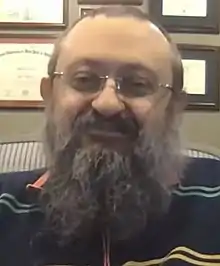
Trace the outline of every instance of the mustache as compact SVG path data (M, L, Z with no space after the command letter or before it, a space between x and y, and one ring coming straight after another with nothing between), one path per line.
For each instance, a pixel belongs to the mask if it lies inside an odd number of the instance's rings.
M137 138L139 134L139 126L136 120L130 113L126 112L109 117L106 117L93 110L90 110L89 112L79 115L77 119L75 121L73 125L74 129L81 129L81 131L87 132L98 131L114 133L118 133L127 136L125 135L130 136L134 138Z

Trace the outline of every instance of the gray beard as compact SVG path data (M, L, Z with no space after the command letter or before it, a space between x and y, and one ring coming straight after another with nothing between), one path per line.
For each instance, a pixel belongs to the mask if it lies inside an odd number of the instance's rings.
M175 176L175 184L179 181L182 176L184 161L180 151L179 142L179 133L175 130L169 130L160 134L148 134L144 132L141 133L131 154L125 155L106 149L96 147L84 148L76 147L77 139L80 135L79 132L72 133L71 137L63 138L66 141L62 143L54 136L60 136L60 134L54 134L55 125L49 121L46 129L47 143L47 150L49 153L50 162L49 164L50 178L45 186L41 196L41 202L45 213L47 226L65 243L75 238L81 238L88 237L98 231L102 231L108 228L112 241L125 240L133 237L145 229L148 222L165 213L169 207L171 187L170 182L171 177Z

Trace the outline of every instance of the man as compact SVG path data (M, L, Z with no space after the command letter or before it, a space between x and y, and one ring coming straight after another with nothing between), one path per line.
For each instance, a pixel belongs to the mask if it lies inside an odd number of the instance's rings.
M84 266L155 265L220 265L220 239L219 234L220 214L220 164L218 160L197 159L187 162L181 152L178 128L181 114L185 104L185 94L182 89L183 85L183 69L178 51L165 31L139 10L131 7L113 7L97 9L68 29L55 45L54 52L49 63L48 72L49 76L42 79L41 90L46 106L45 148L47 156L47 169L2 175L0 179L1 183L0 213L0 266L23 266L66 265Z

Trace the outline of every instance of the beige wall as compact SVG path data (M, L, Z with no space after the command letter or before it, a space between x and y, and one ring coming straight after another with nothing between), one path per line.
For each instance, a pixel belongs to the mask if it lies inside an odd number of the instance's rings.
M191 142L197 143L202 146L212 146L215 148L220 150L220 112L191 112L187 111L184 115L183 122L181 130L184 138ZM0 111L0 140L23 140L36 138L40 138L44 122L44 118L42 112L28 111ZM197 44L220 45L220 35L215 36L209 35L201 35L195 34L191 35L187 34L173 34L172 37L176 42ZM76 4L77 0L70 0L70 22L74 20L78 15L78 8ZM147 4L145 0L144 8L146 8Z

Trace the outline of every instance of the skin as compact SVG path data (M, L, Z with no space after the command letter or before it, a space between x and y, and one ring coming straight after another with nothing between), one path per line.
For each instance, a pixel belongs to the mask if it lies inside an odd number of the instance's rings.
M171 60L172 56L170 46L167 40L155 25L150 22L138 20L130 17L108 18L102 15L99 15L94 18L85 18L74 27L63 41L61 50L56 69L57 72L65 72L77 63L81 63L85 60L95 60L95 64L90 67L97 69L101 74L113 76L120 71L121 68L128 67L132 64L137 64L147 71L154 75L159 83L172 85L172 65ZM150 122L156 125L163 120L164 115L171 98L171 91L161 88L156 93L140 98L127 98L116 93L115 84L113 77L108 79L103 90L97 93L87 94L79 92L70 88L64 83L62 78L56 77L53 82L48 78L43 78L41 84L41 94L47 104L51 99L54 104L54 118L61 119L67 114L73 118L87 108L92 108L107 118L114 116L128 109L134 116L141 127L143 127Z

